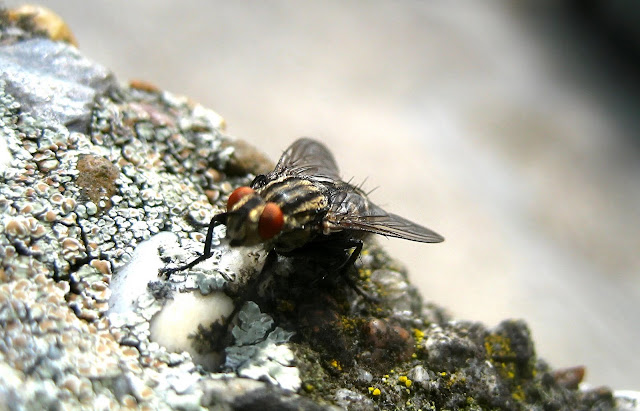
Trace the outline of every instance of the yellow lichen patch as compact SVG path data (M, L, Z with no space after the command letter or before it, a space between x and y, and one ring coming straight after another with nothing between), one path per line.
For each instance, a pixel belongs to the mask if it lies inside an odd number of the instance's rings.
M459 374L453 373L455 374L450 374L449 379L447 382L447 386L450 388L457 384L461 383L464 384L466 383L466 377L464 376L460 376Z
M512 354L510 338L495 334L490 334L485 337L484 346L488 356L490 360L496 357L506 357Z
M515 364L513 363L500 363L498 368L497 366L497 368L501 375L506 378L511 379L515 378L516 375L515 370Z
M485 338L484 345L488 359L493 363L500 374L503 378L514 379L517 374L517 365L511 361L506 361L515 355L514 354L511 347L511 343L510 338L495 334L490 334Z
M372 273L372 270L368 268L365 268L358 270L359 278L364 281L369 280Z
M521 402L525 400L525 396L526 397L523 389L522 386L518 385L519 386L514 387L514 389L511 395L512 395L512 398L516 400Z
M342 367L339 361L338 361L334 359L330 363L331 366L339 371L342 371Z
M420 344L424 339L425 334L424 333L422 330L415 328L413 330L414 338L416 342L416 344Z
M406 386L404 387L410 388L412 384L412 381L406 376L402 375L398 377L398 381L402 384Z
M345 331L351 331L356 329L362 324L359 324L363 321L352 317L342 316L341 319L342 326Z

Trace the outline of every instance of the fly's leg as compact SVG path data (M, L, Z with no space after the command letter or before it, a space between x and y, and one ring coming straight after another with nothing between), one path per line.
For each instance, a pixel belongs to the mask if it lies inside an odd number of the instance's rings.
M363 241L361 240L351 239L344 242L345 249L350 248L355 249L351 253L349 257L343 264L340 268L340 275L347 277L347 272L350 267L354 265L362 250L363 246Z
M160 274L169 277L171 274L188 269L211 257L212 255L211 251L212 245L214 228L221 224L226 224L227 220L227 213L221 213L214 216L209 224L207 235L205 241L205 246L203 254L199 256L190 262L182 266L174 268L164 268L160 270Z
M354 265L362 250L364 241L355 239L349 239L344 242L345 249L353 248L353 250L348 258L339 269L341 276L350 287L359 295L371 301L377 302L379 299L371 295L362 289L348 274L348 270Z
M348 258L341 264L337 267L338 274L342 277L349 287L350 287L359 295L371 301L376 302L380 299L371 295L362 289L348 274L349 269L354 265L363 248L363 241L358 239L350 239L344 239L334 244L326 244L327 249L334 250L338 249L343 250L353 249ZM315 280L311 283L313 284L318 281L324 280L327 277L322 277Z

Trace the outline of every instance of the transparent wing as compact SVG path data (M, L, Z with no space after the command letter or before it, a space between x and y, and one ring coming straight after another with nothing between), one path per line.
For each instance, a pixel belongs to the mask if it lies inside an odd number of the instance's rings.
M334 158L330 151L321 143L315 140L308 138L300 138L287 148L281 157L272 173L276 174L299 175L303 174L331 180L340 180L339 172Z
M332 197L332 203L326 219L333 231L338 231L346 229L362 231L419 242L431 243L442 242L444 238L433 231L397 215L387 212L371 202L357 189L343 182L344 186Z

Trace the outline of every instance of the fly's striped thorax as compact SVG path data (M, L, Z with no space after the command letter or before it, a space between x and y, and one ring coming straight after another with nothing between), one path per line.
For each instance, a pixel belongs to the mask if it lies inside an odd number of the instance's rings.
M327 197L320 186L309 180L296 177L286 176L281 176L270 181L265 185L257 190L258 194L267 202L275 202L281 209L285 218L285 224L290 229L302 228L307 224L315 220L326 212L329 206Z

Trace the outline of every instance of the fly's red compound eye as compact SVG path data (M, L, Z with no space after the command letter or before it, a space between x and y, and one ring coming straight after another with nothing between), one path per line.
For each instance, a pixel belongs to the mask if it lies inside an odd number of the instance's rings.
M268 202L265 207L260 217L258 225L259 236L264 240L268 240L278 234L281 230L284 223L284 217L282 211L278 205L272 202Z
M232 192L228 199L227 204L227 211L231 211L233 207L239 200L248 195L254 193L253 189L247 186L243 186L236 189Z

